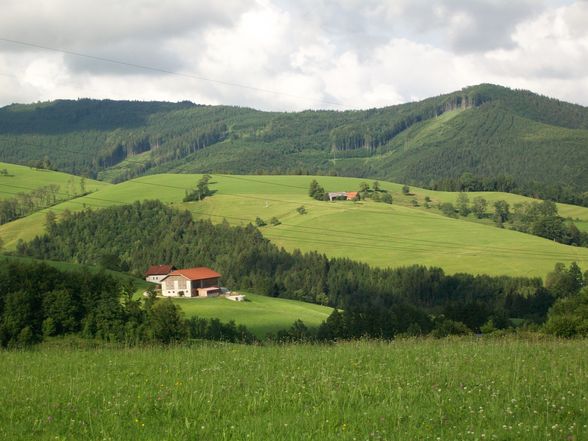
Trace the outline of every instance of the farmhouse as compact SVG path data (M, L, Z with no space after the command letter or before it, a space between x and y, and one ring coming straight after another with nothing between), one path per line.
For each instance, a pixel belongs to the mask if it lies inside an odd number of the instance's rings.
M161 280L162 287L161 291L163 296L174 297L203 297L218 296L221 291L219 281L221 275L209 268L202 267L192 268L176 270L171 272Z
M161 284L161 280L171 272L176 269L173 265L155 265L150 267L145 273L146 281Z
M356 200L358 196L358 192L330 192L328 193L329 201L332 201L331 202L335 199L341 198L345 198L347 200Z

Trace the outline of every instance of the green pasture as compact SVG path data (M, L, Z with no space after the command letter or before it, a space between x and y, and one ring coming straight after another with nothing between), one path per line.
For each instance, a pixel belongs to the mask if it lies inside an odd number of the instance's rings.
M244 293L247 301L241 302L232 301L223 297L200 299L174 299L174 303L179 304L187 317L196 316L203 318L217 318L224 322L232 320L247 327L251 331L259 337L282 330L290 328L293 323L300 318L308 328L317 328L330 314L333 308L302 302L257 295L249 293Z
M306 194L313 176L262 176L214 175L210 185L215 194L201 202L182 203L186 189L194 187L200 175L163 174L146 176L116 185L111 185L91 195L66 202L52 208L58 215L66 209L73 211L89 207L96 208L146 199L159 199L176 207L188 209L197 217L209 218L215 222L226 220L234 225L252 223L258 216L269 224L260 229L267 238L289 250L300 249L304 251L316 250L332 257L346 257L382 267L394 267L415 264L443 267L449 273L464 272L496 275L545 276L557 262L570 263L575 260L582 267L588 267L588 249L567 246L534 236L499 228L469 219L453 219L443 216L434 208L426 209L421 205L427 195L433 202L454 201L458 194L411 188L411 195L403 195L401 184L380 182L382 188L389 191L395 200L392 205L367 201L355 202L339 201L331 203L313 200ZM0 234L7 250L14 249L18 239L29 240L44 231L44 220L47 209L0 227ZM356 191L363 178L315 177L327 191ZM561 215L588 220L588 208L561 205ZM505 199L510 202L529 200L524 197L502 193L479 193L489 200ZM301 216L295 209L303 205L308 213ZM274 216L282 223L275 227L269 223ZM418 199L420 206L412 207L412 198Z
M573 341L466 338L437 340L398 340L388 343L362 341L329 345L252 346L204 343L181 347L71 349L55 342L30 351L11 351L0 354L0 439L13 440L278 440L398 440L446 441L463 440L582 440L588 438L588 347L586 339Z
M50 185L60 185L59 197L67 198L70 191L70 186L74 194L79 194L81 177L65 173L54 171L41 169L37 169L25 166L0 162L0 169L7 169L8 175L0 175L0 199L8 199L19 193L29 193L39 187ZM85 188L87 192L94 192L107 187L112 184L89 179L85 179Z
M578 228L579 230L588 232L588 221L578 221L574 223Z

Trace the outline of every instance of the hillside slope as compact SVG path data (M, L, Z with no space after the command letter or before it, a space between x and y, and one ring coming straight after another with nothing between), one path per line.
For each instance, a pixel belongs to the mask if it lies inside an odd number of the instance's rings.
M7 174L0 174L0 200L13 198L20 193L29 193L41 187L52 185L59 186L58 194L58 199L62 199L79 194L83 185L84 192L93 192L111 185L105 182L87 179L82 182L81 177L65 173L0 162L0 170L5 170Z
M94 194L58 205L52 210L61 215L65 210L78 211L85 207L98 208L140 200L157 198L171 206L189 209L195 218L208 218L215 222L227 221L235 225L244 225L260 217L269 224L260 228L264 236L287 249L317 250L331 257L345 257L382 267L395 267L414 264L440 266L450 273L465 272L497 275L538 276L544 277L557 262L569 263L576 260L582 267L588 267L588 249L567 246L534 236L461 219L453 219L442 216L437 210L422 208L424 197L429 196L433 202L455 201L457 194L412 188L412 196L403 196L400 184L381 182L381 187L392 193L395 203L391 205L369 201L328 203L313 200L307 195L312 176L252 176L214 175L210 185L215 194L201 202L182 203L185 190L194 186L199 175L169 175L148 176L110 186ZM8 249L15 249L18 239L29 240L44 230L44 213L40 212L0 227L0 235ZM318 177L319 182L329 191L355 190L363 180L354 178ZM559 204L560 215L588 222L588 208ZM490 201L505 199L511 203L529 200L524 197L499 193L480 193ZM282 224L273 227L269 221L275 216ZM296 209L304 205L308 213L300 216ZM410 202L415 198L421 206L414 208Z
M508 174L523 186L536 182L545 187L564 185L579 191L588 191L588 109L531 93L492 85L479 85L419 102L362 111L307 111L295 113L263 112L250 109L224 106L201 106L186 102L175 103L80 100L9 106L0 109L0 160L23 163L47 157L61 170L119 182L146 173L176 172L287 173L316 173L378 178L427 185L433 180L458 177L467 172L486 179Z

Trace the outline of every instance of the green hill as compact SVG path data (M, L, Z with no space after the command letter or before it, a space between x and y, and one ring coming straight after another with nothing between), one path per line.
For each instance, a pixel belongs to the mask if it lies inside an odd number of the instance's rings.
M258 216L269 224L261 228L263 235L287 249L317 250L331 257L345 257L383 267L395 267L414 264L440 266L450 273L462 272L544 277L556 262L569 263L576 260L582 267L588 267L588 249L562 245L539 237L499 228L469 219L452 219L441 215L436 209L423 208L424 197L429 196L434 203L456 200L456 193L440 192L411 188L412 195L404 196L400 184L381 182L381 186L392 194L395 203L391 205L371 201L330 203L313 200L307 194L311 176L252 176L214 175L210 186L215 194L201 202L182 203L185 190L194 186L199 175L166 174L149 176L110 186L91 195L66 202L51 209L59 214L65 210L78 211L86 207L96 208L139 200L156 198L173 206L190 210L194 217L209 218L215 222L227 221L236 225L254 222ZM0 227L0 235L7 249L14 249L19 239L28 240L43 232L45 212L40 212ZM329 191L356 190L363 180L354 178L318 177L319 182ZM559 204L560 214L588 223L588 208ZM489 200L505 199L511 202L529 200L521 196L498 193L480 193ZM300 216L296 209L304 205L308 213ZM275 216L281 225L273 226L268 222ZM412 207L412 199L417 199L420 206Z
M484 84L418 102L361 111L307 111L295 113L263 112L245 108L221 106L199 106L188 102L176 103L83 100L71 101L64 100L30 105L12 105L0 109L0 160L25 163L46 157L61 170L119 182L142 174L167 172L296 173L329 174L376 178L425 185L444 179L456 179L467 171L480 178L494 179L504 175L514 177L519 187L531 195L538 187L543 194L556 194L563 187L582 192L588 191L588 109L524 91Z

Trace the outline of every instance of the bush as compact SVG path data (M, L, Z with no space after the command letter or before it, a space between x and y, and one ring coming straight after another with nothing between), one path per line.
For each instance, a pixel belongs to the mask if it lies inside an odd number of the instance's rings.
M588 337L588 287L584 287L580 293L571 297L558 299L549 311L548 320L545 326L545 332L564 338L581 337Z
M446 337L450 335L467 335L473 333L464 323L448 319L444 319L438 323L435 328L432 332L431 335L436 338Z
M309 192L309 196L317 200L324 200L327 195L325 192L324 188L320 186L318 182L315 180L313 180L310 185Z
M380 196L380 202L391 204L393 203L393 199L390 193L386 192Z
M149 326L153 339L162 343L170 343L174 341L179 341L186 337L187 333L186 325L182 317L182 312L180 307L176 305L169 298L164 300L160 300L155 303L151 309L150 314Z
M449 203L445 202L447 203L442 203L439 207L439 208L443 214L449 217L457 217L456 210L452 203Z

